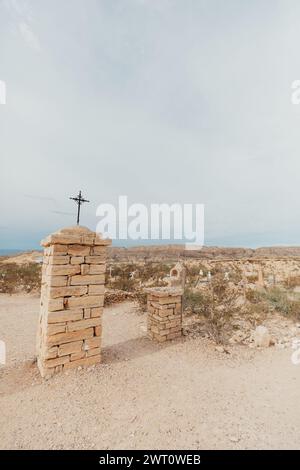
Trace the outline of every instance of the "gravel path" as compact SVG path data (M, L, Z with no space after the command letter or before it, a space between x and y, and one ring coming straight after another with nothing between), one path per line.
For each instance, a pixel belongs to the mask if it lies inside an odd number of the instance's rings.
M293 366L290 360L291 350L279 350L272 348L262 351L235 346L228 355L216 352L213 345L206 340L185 338L162 345L156 345L145 338L146 317L138 313L133 303L125 303L107 308L104 314L103 363L89 370L72 371L42 382L34 363L35 340L39 303L38 297L0 295L0 338L6 342L8 356L7 367L0 366L0 448L33 449L49 448L102 449L245 449L300 448L300 366Z

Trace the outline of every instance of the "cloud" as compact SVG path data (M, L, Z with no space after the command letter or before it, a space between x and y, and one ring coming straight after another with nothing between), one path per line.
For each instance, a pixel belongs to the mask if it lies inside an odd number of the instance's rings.
M18 27L19 31L23 38L28 44L32 48L37 51L40 51L41 49L40 43L38 38L34 32L31 29L28 23L27 23L23 21L19 23Z
M10 27L18 32L26 43L29 46L36 51L40 51L41 47L39 39L37 35L34 31L33 23L34 23L32 14L30 4L25 0L21 2L17 0L4 0L3 5L6 10L9 14Z
M0 129L6 129L1 138L1 189L7 196L1 215L2 222L12 227L6 237L2 236L2 246L21 246L12 236L15 232L21 240L27 234L38 242L39 232L51 232L63 224L62 211L66 214L75 209L68 197L81 187L91 203L83 210L82 221L93 229L96 225L95 209L99 202L115 202L120 194L127 194L130 202L205 203L207 236L217 240L244 232L251 234L251 243L255 243L256 233L282 233L282 227L287 227L291 234L300 235L299 201L300 145L299 131L300 107L290 104L290 85L300 74L299 48L300 32L296 22L300 12L300 2L295 0L289 2L229 0L225 2L198 0L186 2L179 0L94 0L6 1L6 7L0 15L1 73L12 93L10 104L0 109ZM14 35L11 34L10 24L14 25ZM55 196L55 203L46 197ZM31 53L42 48L43 53ZM288 237L281 235L283 243Z

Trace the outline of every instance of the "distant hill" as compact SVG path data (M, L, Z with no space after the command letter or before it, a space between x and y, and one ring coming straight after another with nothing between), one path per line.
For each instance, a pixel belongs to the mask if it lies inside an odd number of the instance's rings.
M153 246L142 246L127 248L109 247L109 256L114 259L127 260L147 258L152 259L168 260L169 259L176 259L181 256L188 258L203 259L237 259L260 258L287 258L300 257L300 247L265 247L254 249L249 248L219 247L204 247L200 250L185 250L183 245L157 245Z
M138 260L172 261L176 261L179 257L183 257L193 259L232 259L285 258L291 258L300 257L300 247L284 247L280 246L276 247L263 247L255 249L248 248L220 247L204 247L200 250L185 250L183 245L160 245L129 247L130 248L120 247L108 247L108 256L111 260L120 261L129 261ZM18 253L18 250L11 250L11 254L8 250L2 250L1 254L5 252L5 256L0 257L0 262L22 264L30 262L41 262L42 252L37 250Z

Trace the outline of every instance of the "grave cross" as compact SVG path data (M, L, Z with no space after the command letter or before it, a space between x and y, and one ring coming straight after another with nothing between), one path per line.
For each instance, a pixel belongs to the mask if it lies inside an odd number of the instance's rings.
M70 199L75 201L76 202L78 206L77 215L77 225L79 225L80 215L80 208L82 203L86 202L90 202L90 201L83 198L82 196L81 189L76 197L70 197Z

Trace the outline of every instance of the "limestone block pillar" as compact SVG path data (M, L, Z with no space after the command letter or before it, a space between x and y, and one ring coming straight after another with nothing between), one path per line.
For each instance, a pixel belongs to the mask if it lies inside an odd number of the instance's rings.
M84 227L76 226L63 229L48 236L41 244L44 248L40 311L37 341L37 357L39 370L43 377L49 377L55 373L72 368L96 364L101 361L101 338L104 297L107 246L112 242L106 239Z
M148 313L147 322L147 334L150 339L158 342L162 342L174 339L182 336L182 297L183 293L182 289L170 288L161 288L147 289L147 309Z

